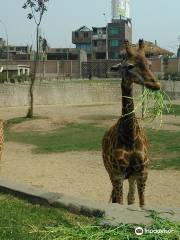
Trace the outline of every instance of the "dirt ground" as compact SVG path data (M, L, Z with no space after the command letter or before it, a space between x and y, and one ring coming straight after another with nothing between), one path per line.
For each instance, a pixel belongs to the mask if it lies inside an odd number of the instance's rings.
M26 183L30 185L42 188L50 191L61 192L71 195L98 201L105 202L109 200L111 189L109 178L104 168L101 156L101 152L74 152L50 154L33 154L32 151L33 146L11 142L6 142L1 164L1 176L14 181ZM114 123L120 114L121 107L119 103L100 104L96 104L89 106L47 106L39 106L35 108L35 114L48 117L50 119L39 119L32 121L19 124L13 127L12 131L19 131L30 130L34 131L45 130L51 130L64 125L68 122L82 122L87 121L110 125ZM180 171L166 170L160 171L150 170L146 193L146 201L148 205L157 205L169 207L180 207L180 189L179 185L180 177ZM4 119L8 119L14 117L24 116L28 107L20 107L18 108L1 108L0 112ZM180 118L172 116L165 116L163 128L169 130L180 131ZM126 203L127 186L127 182L125 182L125 193L124 198ZM137 196L135 201L138 202ZM156 123L158 127L160 125Z

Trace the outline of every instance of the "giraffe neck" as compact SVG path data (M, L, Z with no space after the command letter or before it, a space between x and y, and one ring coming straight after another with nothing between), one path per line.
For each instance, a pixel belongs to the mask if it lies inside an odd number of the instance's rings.
M121 87L122 89L122 115L120 123L121 123L119 127L120 127L120 134L122 134L123 144L126 146L124 147L131 148L132 150L133 146L135 137L135 115L134 110L133 91L133 84L131 83L129 84L127 79L123 76L122 81Z
M134 116L134 112L133 114L134 109L133 92L133 86L132 84L128 85L124 84L124 81L122 80L121 88L122 90L122 117L123 115L125 119L130 119L128 120L132 119L132 116Z

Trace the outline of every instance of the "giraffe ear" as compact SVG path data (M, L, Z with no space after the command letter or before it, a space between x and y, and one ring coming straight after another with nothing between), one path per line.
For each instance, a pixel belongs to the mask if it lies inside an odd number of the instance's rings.
M144 40L143 39L139 39L139 47L138 51L141 55L145 55L145 54L144 47L145 49Z
M144 40L143 39L139 39L139 49L142 50L143 50L145 46L144 45Z

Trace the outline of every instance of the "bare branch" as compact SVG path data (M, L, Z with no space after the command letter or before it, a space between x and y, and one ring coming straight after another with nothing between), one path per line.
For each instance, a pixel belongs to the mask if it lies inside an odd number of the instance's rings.
M42 17L47 10L46 4L50 1L48 0L26 0L26 1L22 7L24 9L30 8L30 10L31 12L27 14L27 18L31 20L33 18L37 26L38 24L38 27L41 23L42 19Z

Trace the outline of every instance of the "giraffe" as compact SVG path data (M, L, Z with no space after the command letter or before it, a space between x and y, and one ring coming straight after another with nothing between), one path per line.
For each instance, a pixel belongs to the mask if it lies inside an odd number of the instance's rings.
M139 40L139 48L135 51L131 46L127 39L124 44L125 48L125 54L126 56L122 63L112 66L111 71L118 71L122 78L121 86L122 92L122 116L118 119L117 123L108 130L105 134L102 141L102 153L104 165L109 175L112 185L111 202L116 203L123 204L123 181L128 178L129 186L129 190L127 198L127 201L129 205L134 203L135 199L135 190L137 185L140 207L144 207L145 203L144 196L145 186L148 174L147 168L149 163L148 152L148 144L144 132L140 127L134 112L133 91L133 83L139 84L154 91L160 90L160 84L156 80L150 68L150 62L146 59L144 49L144 44L143 40Z
M1 170L1 159L3 147L4 141L4 136L3 132L4 122L1 118L0 120L0 172Z

